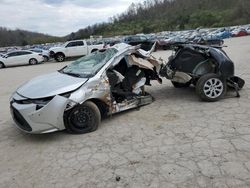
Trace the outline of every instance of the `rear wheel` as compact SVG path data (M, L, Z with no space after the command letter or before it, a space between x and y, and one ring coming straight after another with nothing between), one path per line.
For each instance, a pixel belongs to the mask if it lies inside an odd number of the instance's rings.
M176 81L171 81L174 87L177 88L182 88L189 87L191 83L191 82L184 83L174 82Z
M87 133L90 132L95 131L98 127L100 123L101 119L101 115L99 110L97 106L92 102L91 101L87 101L81 105L77 106L67 113L65 119L65 126L67 130L68 131L72 133L79 134Z
M59 62L63 62L65 59L65 55L61 53L57 53L55 56L56 61Z
M218 75L213 73L209 74L207 74L201 77L198 81L196 85L196 92L202 100L210 102L218 101L220 99L225 95L226 91L226 84L224 80Z
M49 58L48 56L43 56L44 60L44 62L48 62Z
M29 64L32 65L34 65L38 63L38 61L34 58L33 58L29 60Z
M5 68L4 64L1 62L0 63L0 69Z

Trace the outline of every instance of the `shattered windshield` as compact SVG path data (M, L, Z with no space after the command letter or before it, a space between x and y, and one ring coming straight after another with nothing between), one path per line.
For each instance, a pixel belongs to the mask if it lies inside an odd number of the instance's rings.
M61 70L59 72L77 77L82 77L86 78L94 76L114 55L119 51L114 48L109 48L107 49L103 49L92 53L77 60L71 64L67 66Z

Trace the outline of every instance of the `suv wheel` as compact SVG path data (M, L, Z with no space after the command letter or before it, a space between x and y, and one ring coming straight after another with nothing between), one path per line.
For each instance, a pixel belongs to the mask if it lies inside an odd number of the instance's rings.
M65 59L65 55L61 53L57 53L55 56L56 61L59 62L63 62Z

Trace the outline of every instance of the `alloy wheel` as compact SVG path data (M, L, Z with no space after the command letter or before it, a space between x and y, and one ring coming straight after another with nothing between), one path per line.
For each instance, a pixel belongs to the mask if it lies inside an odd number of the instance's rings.
M203 88L204 92L205 95L210 98L216 98L220 96L223 92L224 88L223 84L221 80L217 78L212 78L208 79L205 83Z

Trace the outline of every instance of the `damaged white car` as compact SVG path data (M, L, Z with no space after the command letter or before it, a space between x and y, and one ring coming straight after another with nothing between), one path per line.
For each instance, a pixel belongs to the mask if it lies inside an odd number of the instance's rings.
M153 99L144 89L144 85L150 85L150 80L158 80L161 84L161 79L158 77L162 62L155 59L151 54L154 47L148 52L142 50L137 46L132 46L125 44L117 44L111 48L100 50L79 59L67 66L56 72L34 78L17 89L11 97L10 102L11 114L18 128L26 132L36 134L47 133L65 129L70 132L75 133L85 133L95 131L100 123L101 117L137 107L151 103Z

